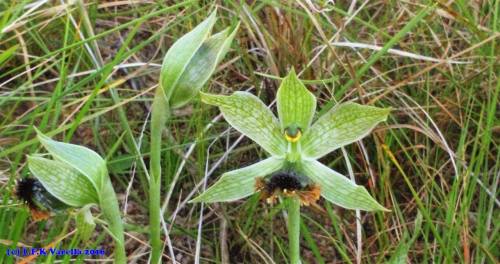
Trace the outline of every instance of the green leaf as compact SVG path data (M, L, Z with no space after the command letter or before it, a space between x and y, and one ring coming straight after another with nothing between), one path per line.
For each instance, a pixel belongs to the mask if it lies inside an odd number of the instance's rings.
M286 150L287 143L281 132L278 121L271 111L264 104L259 98L247 92L236 92L230 96L216 95L201 93L202 101L208 104L214 105L219 107L225 118L228 123L240 132L254 141L262 147L268 152L274 156L283 156Z
M78 145L55 141L44 135L36 129L38 138L42 144L53 157L63 162L70 167L75 169L87 177L92 183L96 189L100 189L105 174L107 174L106 166L105 162L97 153L90 149Z
M281 124L282 131L289 126L296 125L304 132L308 129L316 110L316 98L304 85L298 78L293 69L292 69L287 77L284 78L277 92L277 104L278 114Z
M75 207L80 207L89 204L98 204L98 195L96 190L88 178L66 164L62 162L34 156L28 156L28 165L31 172L42 184L47 190L52 195L66 204Z
M91 238L95 229L96 225L94 218L90 210L90 206L86 206L79 210L75 220L76 222L77 231L82 240L86 242L87 241Z
M210 37L202 44L188 64L181 76L170 99L171 108L177 108L183 106L188 102L198 93L201 88L208 80L215 70L217 65L223 58L227 52L239 26L237 26L231 32L229 28Z
M240 169L224 173L220 179L212 186L196 198L189 202L224 202L237 200L249 196L255 192L255 177L263 177L272 173L282 168L285 160L273 157L272 157L250 166Z
M332 170L319 162L315 160L302 160L301 168L304 174L314 182L320 185L321 189L321 196L327 200L335 204L348 209L358 209L368 211L380 210L389 211L381 205L375 200L372 197L364 187L357 185L342 175Z
M166 98L170 98L175 89L176 85L182 74L191 60L195 55L196 51L201 47L203 43L209 35L212 28L216 20L216 10L210 14L210 16L188 33L183 36L172 45L165 56L163 62L160 77L160 85L165 93Z
M373 128L380 122L385 121L390 111L390 108L380 108L369 106L360 105L355 103L346 103L338 105L317 120L312 126L304 135L302 139L302 153L307 157L317 159L336 149L359 140L368 135Z

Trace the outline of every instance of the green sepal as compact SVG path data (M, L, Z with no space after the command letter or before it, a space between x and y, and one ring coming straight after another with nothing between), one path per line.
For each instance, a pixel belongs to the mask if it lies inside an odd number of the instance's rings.
M174 91L178 81L189 63L194 56L197 50L198 50L209 35L216 20L216 11L213 11L205 20L188 33L184 35L171 46L164 58L160 75L160 86L163 90L167 98L170 98Z
M316 110L316 98L304 85L298 78L293 68L288 75L283 80L277 92L277 102L278 116L280 120L282 131L289 127L298 127L303 132L307 131L310 125Z
M389 211L377 202L368 192L363 186L357 185L344 176L327 167L321 163L315 160L301 160L301 171L314 182L320 186L321 190L321 196L327 200L339 206L349 209L356 209L368 211L375 211L380 210L385 211Z
M104 178L107 177L106 163L97 153L92 150L85 147L73 144L61 142L53 140L36 129L38 138L47 151L56 159L64 163L68 166L76 170L88 178L96 190L99 190L103 183Z
M237 130L254 141L271 154L279 157L284 156L287 147L287 143L281 131L280 126L278 121L271 111L264 104L259 98L247 92L236 92L230 96L217 95L201 93L201 98L203 102L211 105L218 106L227 122Z
M318 159L336 149L359 140L368 135L375 126L379 123L386 120L391 109L389 108L381 108L353 103L344 103L336 106L318 119L304 135L302 139L302 151L303 155L309 158Z
M189 202L223 202L234 201L248 196L255 193L255 177L264 177L277 171L283 167L284 163L283 159L271 157L250 166L240 169L224 173L218 181L204 192Z

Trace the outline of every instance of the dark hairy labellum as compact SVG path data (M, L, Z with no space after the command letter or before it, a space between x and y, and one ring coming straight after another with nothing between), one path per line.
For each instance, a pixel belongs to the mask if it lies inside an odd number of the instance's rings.
M270 192L270 193L277 189L293 191L294 190L300 190L307 186L306 179L302 176L293 171L281 171L271 175L266 181L266 191Z
M58 212L66 209L70 206L68 206L48 192L38 179L30 178L19 179L16 186L16 196L27 204L30 210L32 216L35 221L46 219L50 216L50 212Z
M320 196L320 188L317 184L311 183L307 177L303 176L292 170L286 170L277 172L265 178L260 177L256 179L255 187L257 191L260 191L261 195L261 199L266 200L269 204L274 204L278 195L291 196L295 196L299 198L302 205L309 205L316 202Z

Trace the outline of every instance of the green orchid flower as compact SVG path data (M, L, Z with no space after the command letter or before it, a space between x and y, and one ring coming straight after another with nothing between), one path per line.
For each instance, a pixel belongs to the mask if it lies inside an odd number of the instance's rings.
M224 117L229 124L261 146L271 157L250 166L225 173L216 183L191 202L221 202L238 200L260 191L268 191L277 185L283 189L281 194L287 193L287 188L294 189L294 181L297 181L295 190L305 186L317 186L323 198L341 207L368 211L387 210L374 199L363 186L357 185L341 174L320 163L318 159L339 148L359 140L368 135L377 124L387 119L390 109L367 106L349 102L336 105L313 123L313 119L316 112L316 97L304 86L293 70L283 80L277 92L277 105L278 119L272 112L259 98L247 92L236 92L230 96L201 93L202 102L219 107ZM287 175L300 175L286 178L283 173Z

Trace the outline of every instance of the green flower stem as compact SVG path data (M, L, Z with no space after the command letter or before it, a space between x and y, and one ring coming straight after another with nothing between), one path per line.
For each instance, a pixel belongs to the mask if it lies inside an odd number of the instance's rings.
M108 194L114 194L112 195L104 195L99 198L99 205L104 216L107 221L110 233L115 241L115 250L114 263L127 263L127 259L125 250L123 222L121 216L118 203L113 187L111 183L108 179L104 184L102 188L103 189L101 193Z
M165 126L167 121L170 116L170 111L169 106L162 89L157 87L152 107L151 132L151 138L150 143L151 147L150 166L149 202L149 207L150 217L149 221L150 235L150 241L152 249L151 262L155 264L160 263L162 251L163 251L162 242L160 238L161 232L160 196L161 186L161 147L162 131Z
M288 199L288 228L289 246L290 264L301 264L300 257L300 202L298 198L293 197Z

